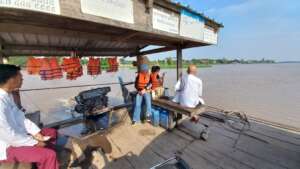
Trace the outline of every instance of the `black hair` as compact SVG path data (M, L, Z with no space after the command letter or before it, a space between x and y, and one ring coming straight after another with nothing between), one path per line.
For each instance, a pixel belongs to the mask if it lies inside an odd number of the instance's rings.
M160 66L152 66L151 71L153 73L159 71L160 71Z
M6 83L9 79L14 77L18 75L18 74L21 69L19 66L6 64L0 64L0 85L2 85Z

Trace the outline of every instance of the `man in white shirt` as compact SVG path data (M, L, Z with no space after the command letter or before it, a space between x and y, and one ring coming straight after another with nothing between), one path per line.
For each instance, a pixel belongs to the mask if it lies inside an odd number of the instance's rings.
M178 103L182 106L190 108L195 108L197 105L204 104L204 100L202 98L202 80L196 76L197 74L197 67L194 65L190 65L188 68L187 72L188 74L184 76L183 75L177 83L176 82L175 89L176 93L174 98L173 101Z
M22 75L18 66L10 65L0 64L0 163L4 162L9 163L17 162L32 163L36 163L38 168L39 169L59 169L55 151L52 149L55 143L56 139L56 130L52 129L44 129L40 130L38 126L25 117L23 112L17 107L14 101L12 96L12 92L21 87L22 83Z

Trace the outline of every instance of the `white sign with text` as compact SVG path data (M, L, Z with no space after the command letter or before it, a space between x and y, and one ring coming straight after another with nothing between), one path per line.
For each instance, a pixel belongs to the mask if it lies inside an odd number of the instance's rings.
M204 32L204 41L212 44L217 44L218 42L218 34L214 29L207 26L206 25Z
M155 8L153 10L153 28L156 29L164 31L171 33L178 34L179 32L179 15L173 12L166 12L162 10Z
M36 11L48 13L55 14L60 14L60 7L59 0L0 0L0 7L4 7L22 9Z
M87 14L104 17L107 18L124 22L130 23L134 24L133 8L133 4L132 0L81 0L81 8L82 12Z
M180 31L180 35L182 36L191 38L199 40L204 40L204 19L201 17L197 15L191 13L187 11L182 11L181 16Z

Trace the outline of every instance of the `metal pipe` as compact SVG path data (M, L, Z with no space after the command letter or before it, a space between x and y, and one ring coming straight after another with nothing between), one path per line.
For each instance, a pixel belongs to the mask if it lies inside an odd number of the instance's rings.
M68 86L55 87L49 88L45 88L29 89L21 89L20 92L34 91L45 90L51 90L62 89L75 88L88 87L97 86L112 85L118 85L121 83L101 83L103 84L98 84L84 85ZM129 83L131 82L127 82L125 83Z

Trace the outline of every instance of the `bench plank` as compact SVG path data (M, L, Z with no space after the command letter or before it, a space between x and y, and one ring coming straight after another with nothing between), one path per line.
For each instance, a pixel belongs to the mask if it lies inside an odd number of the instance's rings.
M168 110L181 114L187 115L187 116L191 117L198 114L204 113L206 109L204 105L196 107L197 108L190 108L184 107L170 100L164 99L156 99L152 101L152 104L156 106L161 107Z

